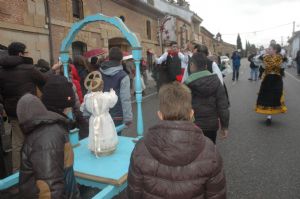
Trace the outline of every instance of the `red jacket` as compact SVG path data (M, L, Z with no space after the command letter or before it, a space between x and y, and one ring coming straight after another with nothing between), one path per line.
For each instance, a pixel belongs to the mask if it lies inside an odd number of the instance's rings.
M83 96L80 84L80 78L78 74L77 70L73 64L70 64L72 75L72 80L76 88L77 93L80 103L84 102L83 101Z

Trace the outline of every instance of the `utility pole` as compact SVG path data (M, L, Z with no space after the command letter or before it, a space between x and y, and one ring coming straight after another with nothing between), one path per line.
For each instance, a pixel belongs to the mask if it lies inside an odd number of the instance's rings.
M295 21L293 21L293 30L292 37L294 35L295 31Z
M283 46L283 36L281 36L281 46Z

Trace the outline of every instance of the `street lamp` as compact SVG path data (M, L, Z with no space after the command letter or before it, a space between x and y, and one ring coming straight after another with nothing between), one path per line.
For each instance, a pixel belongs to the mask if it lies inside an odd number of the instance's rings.
M216 36L216 38L219 44L222 40L222 35L218 32Z

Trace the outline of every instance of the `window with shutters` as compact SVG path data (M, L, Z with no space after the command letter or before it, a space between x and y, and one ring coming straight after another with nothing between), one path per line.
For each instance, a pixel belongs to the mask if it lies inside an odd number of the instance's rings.
M151 23L148 19L146 22L147 39L150 40L151 40Z
M82 0L72 0L73 18L74 17L79 19L83 19L84 17L83 8L83 4Z
M76 56L83 55L87 50L87 44L83 42L79 41L76 41L72 43L72 49L73 59Z

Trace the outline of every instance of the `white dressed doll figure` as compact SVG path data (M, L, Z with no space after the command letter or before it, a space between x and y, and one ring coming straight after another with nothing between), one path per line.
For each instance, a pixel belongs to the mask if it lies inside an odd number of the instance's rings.
M101 156L108 155L114 152L117 146L118 142L118 138L114 123L109 113L109 109L114 107L117 102L118 98L114 90L112 89L108 92L103 92L103 81L100 72L96 71L88 75L85 81L85 87L88 89L89 93L84 96L84 101L81 106L81 110L84 115L90 115L89 124L89 129L88 146L89 150L97 156Z

